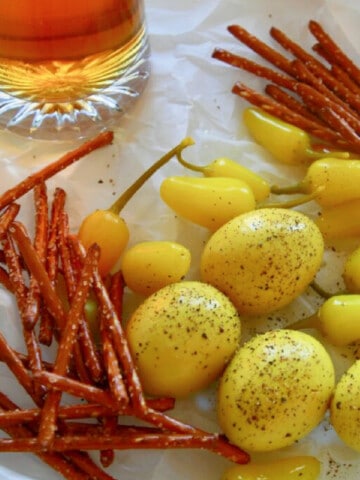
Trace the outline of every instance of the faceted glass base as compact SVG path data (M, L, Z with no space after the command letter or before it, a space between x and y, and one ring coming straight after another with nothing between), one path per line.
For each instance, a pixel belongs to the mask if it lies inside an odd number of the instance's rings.
M138 98L145 86L150 73L150 49L144 27L134 40L117 50L104 52L78 61L57 61L27 64L22 62L0 59L0 128L6 129L18 134L34 138L65 140L88 137L114 125Z

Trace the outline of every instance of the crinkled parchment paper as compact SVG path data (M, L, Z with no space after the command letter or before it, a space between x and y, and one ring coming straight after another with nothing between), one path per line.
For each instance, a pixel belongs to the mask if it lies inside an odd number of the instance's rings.
M114 144L90 155L49 181L48 188L50 196L55 186L62 186L68 193L67 203L72 229L76 230L82 217L95 208L104 208L149 165L186 136L191 135L197 144L184 153L187 159L200 163L207 163L218 156L229 156L260 172L271 181L286 182L286 178L300 178L303 172L295 167L279 168L265 152L251 141L241 123L241 112L246 103L230 93L233 83L239 79L261 90L263 85L261 81L212 59L211 54L215 47L222 47L252 58L256 57L231 36L226 29L229 24L238 23L270 43L268 32L272 25L282 29L307 49L314 41L307 29L308 19L317 19L358 63L360 4L353 0L272 0L145 0L152 48L152 75L145 92L132 111L124 116L116 131ZM190 248L193 258L193 266L189 277L196 277L198 259L208 232L176 217L159 199L158 188L162 179L169 174L184 172L174 159L154 176L131 201L123 212L132 232L131 242L163 238L180 241ZM124 451L117 454L115 463L109 468L109 473L122 480L218 480L228 462L208 452L188 451ZM0 190L4 190L74 147L71 143L33 141L5 133L0 133ZM317 430L294 447L275 453L279 457L297 453L317 455L323 462L321 479L355 480L360 478L360 456L343 445L325 421ZM0 459L0 480L54 480L60 477L31 455L2 455ZM216 430L213 389L180 402L174 414L205 429ZM271 319L256 319L248 327L244 339L251 332L278 326L313 312L316 307L316 299L309 293ZM19 350L24 348L18 331L17 314L11 297L0 288L0 326L13 346ZM22 406L32 405L24 392L13 383L6 369L0 365L0 387ZM343 255L330 252L326 257L321 279L329 288L340 273ZM337 352L332 349L338 376L351 361L352 351ZM33 215L32 198L29 193L22 202L21 216L31 229ZM131 312L138 299L127 293L127 313Z

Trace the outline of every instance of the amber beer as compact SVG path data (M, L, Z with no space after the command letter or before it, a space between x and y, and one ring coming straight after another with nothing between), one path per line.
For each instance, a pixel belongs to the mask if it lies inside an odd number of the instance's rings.
M120 47L134 37L141 28L143 21L143 10L140 2L133 0L13 0L0 2L0 57L27 61L56 60L62 60L72 58L81 58L88 55Z
M55 109L62 103L84 98L105 88L124 75L145 47L146 38L143 0L10 0L0 2L0 92L5 92L12 97L45 104L52 104Z

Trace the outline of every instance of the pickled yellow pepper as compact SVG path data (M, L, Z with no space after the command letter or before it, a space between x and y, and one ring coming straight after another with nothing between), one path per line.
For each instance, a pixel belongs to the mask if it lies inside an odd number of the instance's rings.
M350 237L360 237L360 198L326 208L323 208L319 216L316 220L316 222L323 235L326 240L349 238Z
M312 148L311 138L306 132L301 129L279 119L258 108L252 107L245 109L243 115L243 120L250 134L258 144L264 147L278 161L285 164L310 164L313 160L326 156L330 156L338 158L349 158L349 152L336 152L328 149L316 150Z
M271 186L272 193L279 194L305 193L308 194L318 191L319 193L315 200L322 206L328 207L356 199L360 197L360 160L351 159L323 158L315 161L310 165L304 178L297 184L283 187Z
M231 467L225 472L221 478L221 480L293 480L299 479L304 480L318 480L320 473L320 462L314 456L295 456L262 463L250 463L246 465L235 465Z
M360 302L360 294L346 294L342 295L335 295L326 300L319 309L318 313L319 329L332 344L338 346L346 346L360 339L360 318L359 314Z
M270 184L262 177L250 169L227 157L219 157L207 165L203 166L195 165L188 162L183 158L181 152L176 156L181 164L190 170L202 173L206 177L218 177L237 178L247 183L252 190L256 201L261 201L266 199L270 193Z

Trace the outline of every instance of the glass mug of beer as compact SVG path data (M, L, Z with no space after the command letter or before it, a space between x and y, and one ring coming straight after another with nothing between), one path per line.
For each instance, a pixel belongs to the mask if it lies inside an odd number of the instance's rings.
M0 0L0 127L30 137L46 139L69 139L87 137L115 124L123 113L127 111L143 90L150 72L150 53L142 0Z

